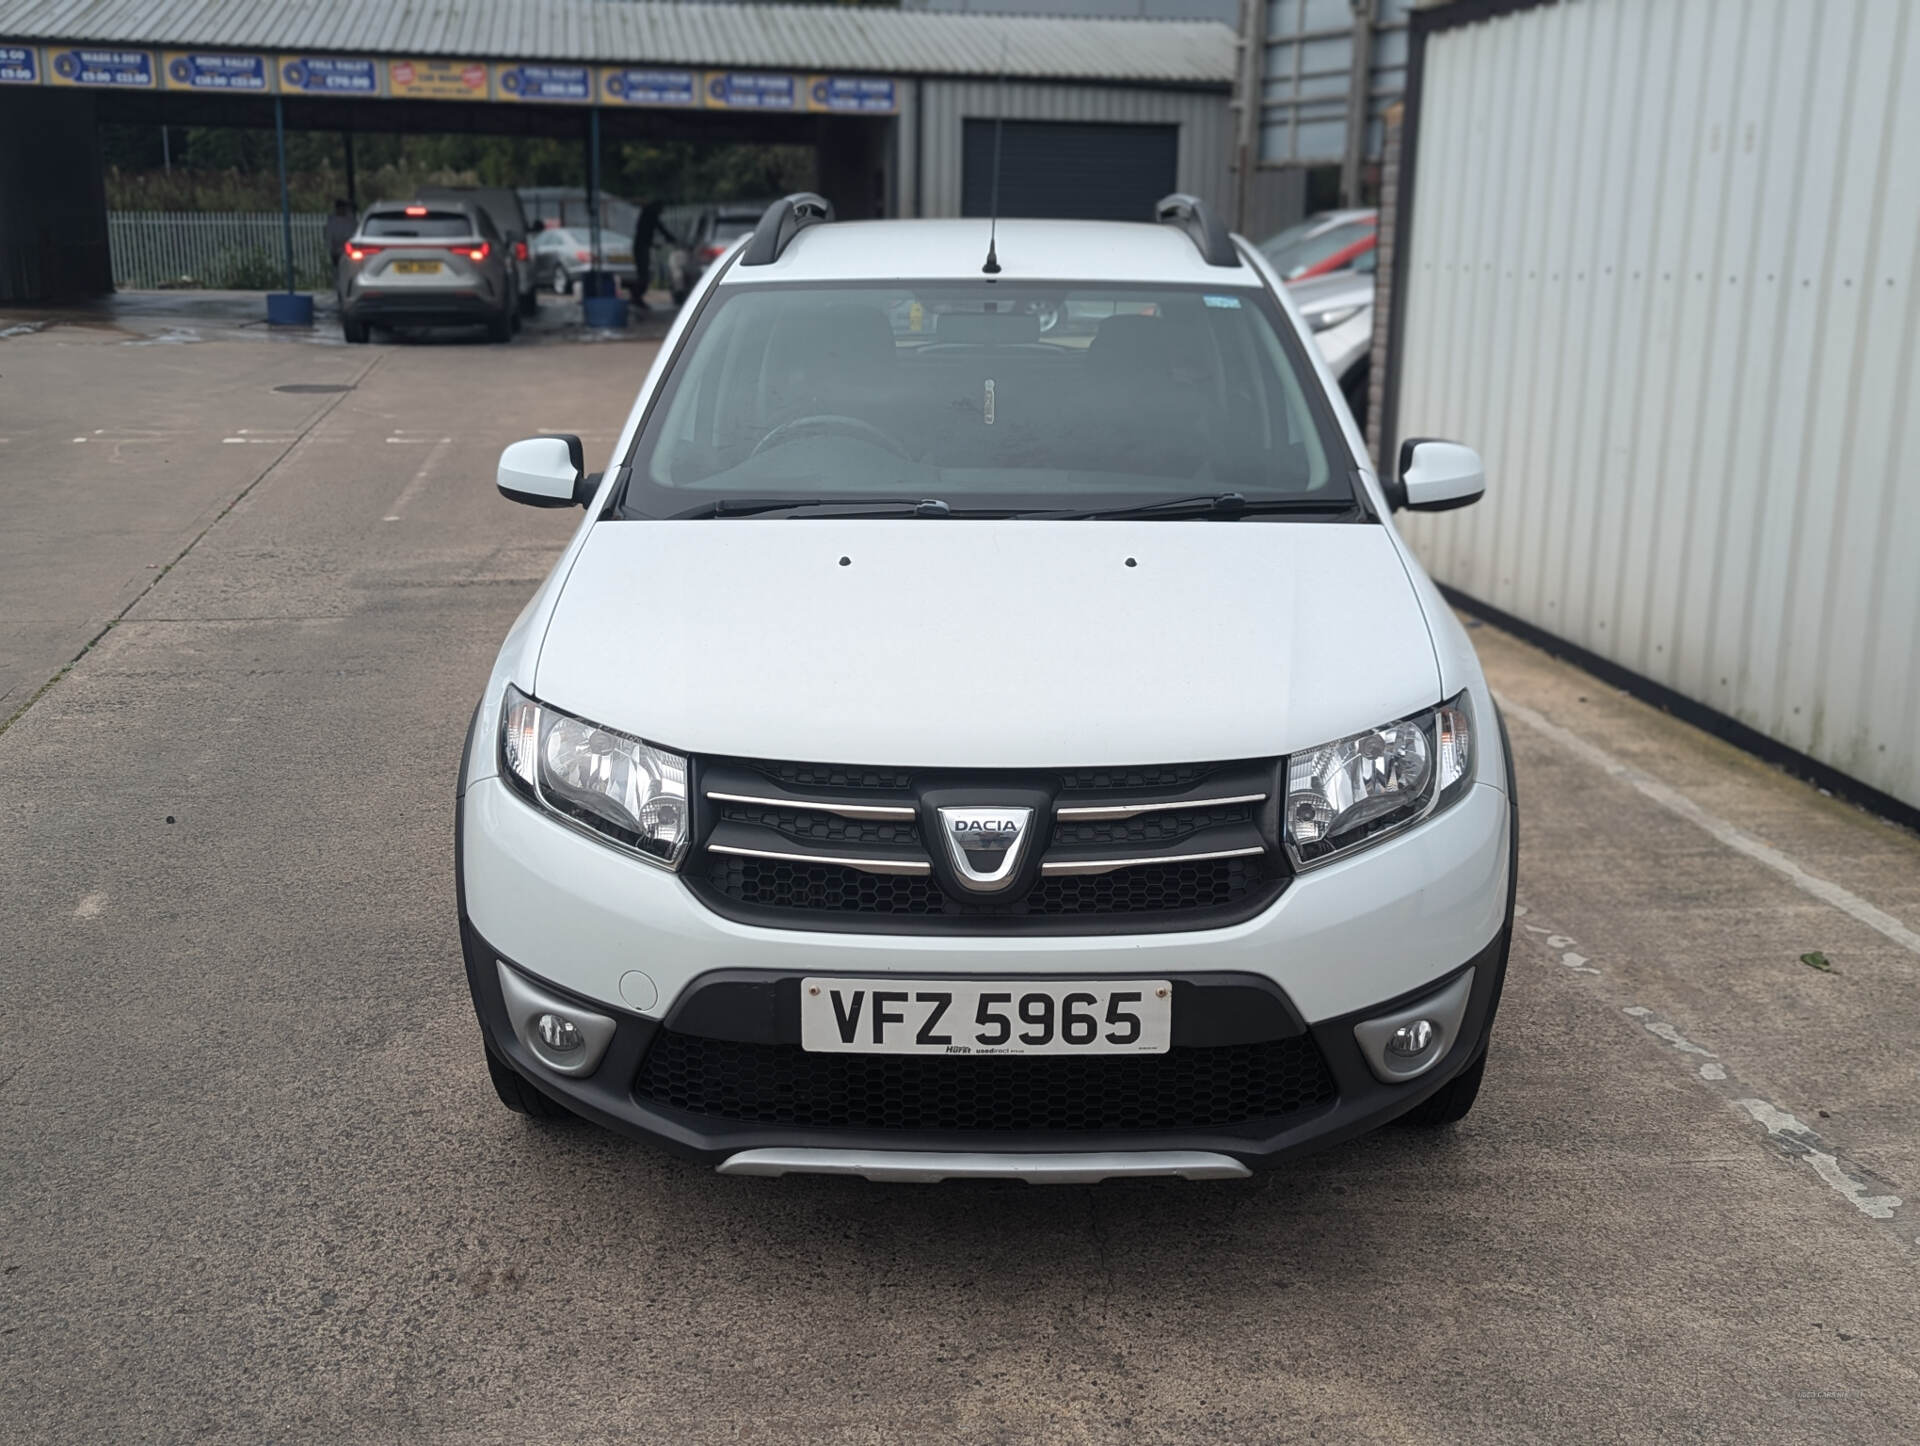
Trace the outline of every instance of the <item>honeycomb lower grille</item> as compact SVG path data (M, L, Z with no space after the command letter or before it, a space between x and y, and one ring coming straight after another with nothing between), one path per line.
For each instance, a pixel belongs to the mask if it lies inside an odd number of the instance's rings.
M796 1045L734 1042L662 1029L644 1058L634 1086L638 1099L691 1114L749 1124L876 1131L1118 1132L1226 1128L1285 1117L1328 1104L1338 1093L1331 1072L1310 1036L1235 1045L1178 1047L1159 1055L972 1057L808 1053Z
M709 886L720 896L745 905L771 909L902 916L1001 917L1116 915L1227 908L1258 896L1274 883L1270 872L1259 859L1227 859L1175 865L1144 865L1099 875L1042 877L1025 897L1007 902L951 898L930 877L875 874L844 867L711 855L707 862Z
M849 819L823 811L742 804L727 804L719 810L723 819L745 823L774 832L793 842L827 845L901 845L920 846L920 831L914 821Z

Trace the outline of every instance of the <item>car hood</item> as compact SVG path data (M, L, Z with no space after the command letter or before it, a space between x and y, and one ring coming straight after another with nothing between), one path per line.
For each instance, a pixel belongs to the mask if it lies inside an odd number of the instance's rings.
M1025 768L1220 760L1291 752L1436 704L1441 681L1425 618L1387 529L1378 525L1281 521L1029 521L776 519L691 522L610 521L593 527L564 583L540 652L534 686L538 697L574 714L685 752L878 765Z

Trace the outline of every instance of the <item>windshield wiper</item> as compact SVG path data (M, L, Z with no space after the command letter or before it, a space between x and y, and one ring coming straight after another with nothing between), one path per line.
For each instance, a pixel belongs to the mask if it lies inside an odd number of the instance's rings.
M1332 515L1354 512L1359 505L1355 499L1308 498L1304 497L1249 499L1238 491L1160 500L1133 506L1027 513L1030 518L1046 520L1105 519L1136 517L1181 517L1194 516L1233 519L1245 516L1282 513L1318 515Z
M724 498L706 506L673 515L675 520L751 516L776 512L794 512L824 508L842 508L851 510L839 515L854 516L910 515L936 517L950 516L952 511L946 501L930 498L837 498L799 499L788 497L763 497L759 498Z

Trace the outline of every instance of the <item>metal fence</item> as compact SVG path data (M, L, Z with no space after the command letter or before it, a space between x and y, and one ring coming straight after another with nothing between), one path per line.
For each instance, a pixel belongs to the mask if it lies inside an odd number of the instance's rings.
M116 287L136 289L193 286L215 289L280 290L286 286L282 218L279 212L213 212L113 211L108 213L113 279ZM333 270L325 250L325 213L296 213L292 218L296 286L305 290L330 290Z

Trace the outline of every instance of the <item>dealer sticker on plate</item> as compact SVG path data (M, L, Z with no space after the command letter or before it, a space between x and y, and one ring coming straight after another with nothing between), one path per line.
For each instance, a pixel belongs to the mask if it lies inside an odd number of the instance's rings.
M1165 1053L1170 1044L1171 986L1167 980L908 980L865 978L804 978L801 989L801 1039L805 1051L952 1055Z

